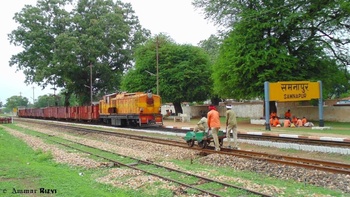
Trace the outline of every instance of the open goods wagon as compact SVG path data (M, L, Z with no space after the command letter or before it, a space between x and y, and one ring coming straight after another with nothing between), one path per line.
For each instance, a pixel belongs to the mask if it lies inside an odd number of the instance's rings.
M102 122L116 126L129 126L134 125L138 126L147 125L163 125L163 118L161 112L161 96L150 93L137 92L135 93L116 93L103 96L103 99L97 104L89 106L58 107L32 108L23 108L18 110L18 117L45 119L79 121L92 122Z
M62 107L55 107L35 108L31 108L27 109L23 108L18 110L18 116L21 117L32 118L43 119L62 120L83 121L99 121L99 105L97 104L98 105L86 106Z

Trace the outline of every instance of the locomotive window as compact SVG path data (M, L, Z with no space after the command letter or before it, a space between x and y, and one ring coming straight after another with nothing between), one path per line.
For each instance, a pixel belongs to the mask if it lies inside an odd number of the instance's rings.
M154 103L154 101L152 97L150 98L147 97L147 101L146 101L148 105L153 105Z

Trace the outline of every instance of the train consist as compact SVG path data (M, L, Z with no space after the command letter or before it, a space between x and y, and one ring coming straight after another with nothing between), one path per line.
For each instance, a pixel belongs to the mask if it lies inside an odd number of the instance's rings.
M126 126L163 125L163 117L161 113L161 96L150 93L137 92L135 93L116 93L103 96L103 99L98 102L100 103L89 106L59 107L31 108L26 108L18 109L18 117L43 119L62 120L93 122L101 122L115 126Z

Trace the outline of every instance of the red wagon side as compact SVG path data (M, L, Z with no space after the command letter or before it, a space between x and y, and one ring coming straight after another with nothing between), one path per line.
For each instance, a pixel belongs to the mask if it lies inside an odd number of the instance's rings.
M98 105L94 105L90 106L83 106L79 107L79 110L80 120L87 121L94 121L99 119L99 110Z
M69 118L69 107L58 107L57 110L57 119L61 119L65 120Z

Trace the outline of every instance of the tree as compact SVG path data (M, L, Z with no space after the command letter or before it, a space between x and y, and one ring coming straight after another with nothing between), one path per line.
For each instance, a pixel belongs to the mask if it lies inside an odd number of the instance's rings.
M50 84L56 87L65 89L65 105L69 106L69 97L74 93L78 98L81 104L86 104L90 103L90 83L92 83L93 93L96 96L118 90L122 73L131 66L135 46L143 42L150 32L142 28L129 3L124 4L120 1L105 0L78 0L74 1L68 0L39 0L36 6L26 6L18 13L16 13L14 19L19 25L18 29L13 30L9 37L11 43L22 47L23 51L11 57L10 66L17 65L18 70L23 70L26 77L25 83L37 83L44 88ZM71 3L71 12L64 9Z
M203 101L209 98L211 88L212 84L210 76L211 76L211 67L209 57L202 48L189 45L183 45L177 44L168 37L164 35L159 35L157 40L157 36L150 40L144 45L137 49L135 57L135 68L128 72L122 82L123 89L131 92L138 91L145 91L150 89L154 92L156 92L156 77L149 74L150 73L157 74L157 58L156 49L158 43L158 52L159 84L159 89L163 102L172 102L174 105L176 113L182 113L181 103L185 101L189 102L198 101Z
M200 41L199 43L199 47L200 47L206 51L209 54L212 65L213 64L215 63L217 59L219 54L219 50L222 43L222 39L215 35L211 35L208 39Z
M34 106L35 108L39 108L53 106L63 106L65 101L65 97L64 90L62 90L58 95L50 94L39 96L37 101ZM75 94L74 94L70 96L70 101L69 99L70 106L74 106L78 105Z
M15 108L22 107L27 107L29 103L29 102L28 98L20 96L13 96L11 97L7 99L6 98L6 102L4 112L13 112L11 111Z
M222 39L215 35L211 35L208 39L200 41L199 46L203 49L209 54L212 66L216 62L219 54L219 50L222 43ZM213 92L211 92L211 103L214 105L219 105L219 102L222 101L222 100L219 95ZM215 87L211 88L214 89L214 88ZM214 84L213 85L214 87Z
M198 8L203 8L207 18L227 28L227 34L220 49L219 57L214 66L214 82L215 92L224 97L242 98L246 99L263 96L263 82L268 81L272 82L281 81L308 80L312 81L323 80L325 93L328 96L334 89L334 78L338 77L339 71L343 72L341 82L343 86L348 87L349 72L344 68L349 64L348 47L350 42L348 21L350 14L350 2L341 0L331 1L282 1L278 0L265 2L250 0L241 1L203 0L195 0L194 5Z
M49 107L52 106L63 106L64 104L64 99L63 101L59 95L55 95L49 94L50 95L45 95L39 96L37 101L34 105L35 108Z

